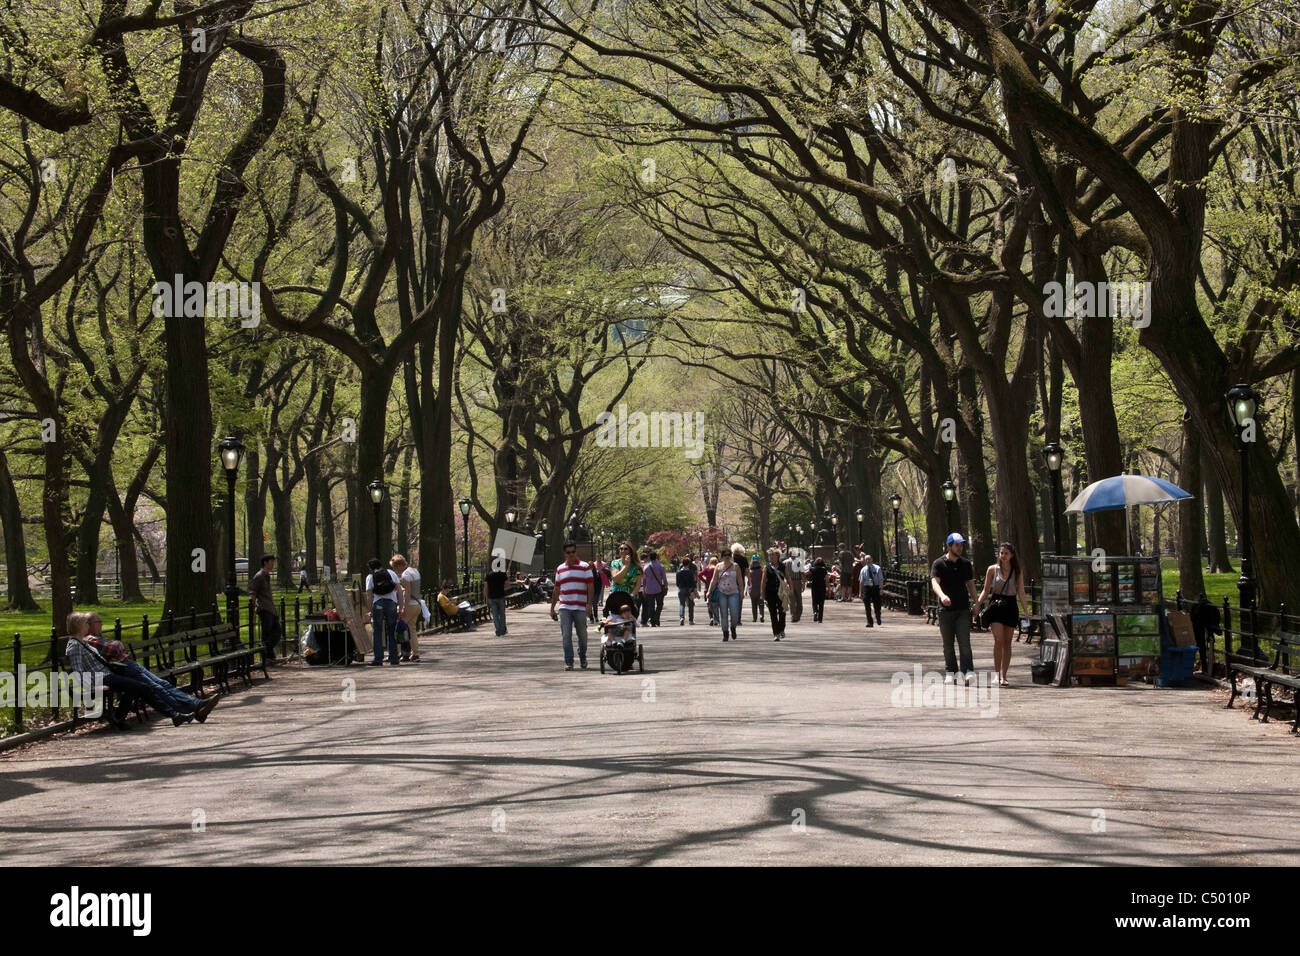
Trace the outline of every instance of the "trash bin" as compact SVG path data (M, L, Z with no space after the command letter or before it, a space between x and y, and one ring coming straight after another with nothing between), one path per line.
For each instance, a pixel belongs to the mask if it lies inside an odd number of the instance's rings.
M924 613L923 599L924 595L924 582L917 580L909 580L907 583L907 610L909 615L920 615Z

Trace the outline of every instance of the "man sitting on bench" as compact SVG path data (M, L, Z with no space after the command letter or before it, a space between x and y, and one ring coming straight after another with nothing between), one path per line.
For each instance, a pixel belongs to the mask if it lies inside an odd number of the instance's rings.
M444 614L451 618L460 620L463 630L476 630L473 620L473 614L472 609L458 606L450 597L449 592L453 586L449 583L444 583L438 594L437 601Z
M104 674L103 683L109 690L142 698L166 716L171 717L176 727L196 719L202 724L220 699L216 696L200 700L190 696L130 659L124 643L103 638L101 617L93 612L73 612L68 619L69 638L66 650L71 669L81 675L83 680L93 680L96 673ZM124 729L126 725L122 713L112 713L108 717L114 725Z

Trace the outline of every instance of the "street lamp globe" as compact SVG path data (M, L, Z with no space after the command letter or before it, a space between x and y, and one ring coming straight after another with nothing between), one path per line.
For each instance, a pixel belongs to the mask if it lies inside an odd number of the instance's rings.
M507 508L504 514L505 521L508 526L512 526L514 524L516 517L516 513L514 508Z
M889 499L893 509L897 513L900 509L902 500L901 495L895 492L891 495Z
M1060 444L1056 442L1050 442L1043 447L1043 454L1049 471L1056 473L1061 469L1064 457L1064 450Z
M1258 394L1250 385L1242 383L1236 385L1228 391L1225 397L1234 423L1238 429L1246 427L1247 423L1254 420L1259 400Z
M460 512L464 518L468 518L472 504L468 498L462 497L458 503Z
M377 506L381 504L384 498L385 492L385 488L382 482L378 480L374 480L367 485L368 491L373 504Z
M229 435L218 444L219 454L223 468L230 474L238 471L246 448L239 438Z
M947 480L941 485L944 498L947 502L951 502L955 500L957 490L955 485L951 480Z

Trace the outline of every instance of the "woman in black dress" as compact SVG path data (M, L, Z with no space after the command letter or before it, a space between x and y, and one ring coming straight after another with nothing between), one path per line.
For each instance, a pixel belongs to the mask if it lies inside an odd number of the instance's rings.
M812 602L815 622L819 623L823 621L826 592L826 584L828 572L824 559L818 557L808 575L809 585L812 595Z
M774 548L768 550L768 562L763 571L762 592L769 611L775 641L783 640L785 627L785 610L781 598L780 587L785 577L784 569L780 562L780 551Z

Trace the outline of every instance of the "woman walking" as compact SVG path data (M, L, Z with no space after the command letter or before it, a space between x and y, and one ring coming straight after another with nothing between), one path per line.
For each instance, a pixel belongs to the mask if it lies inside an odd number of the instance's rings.
M740 610L742 583L740 568L734 563L732 552L724 552L712 578L710 586L711 595L718 609L718 619L722 629L724 642L737 639L737 627Z
M784 570L780 562L780 554L778 549L773 548L768 550L768 564L764 567L761 588L770 615L774 641L781 641L785 635L785 611L781 596L781 586L785 579Z
M763 570L760 555L756 553L752 555L748 573L749 594L754 622L765 622L765 612L761 590Z
M808 573L809 585L812 596L814 622L819 623L823 621L827 587L828 570L823 558L818 557Z
M619 545L619 555L610 566L611 596L615 592L624 592L635 600L640 592L644 581L641 565L635 552L630 543L626 542Z
M990 599L989 616L988 620L994 643L994 667L1001 686L1009 686L1007 675L1011 654L1012 636L1020 618L1020 608L1028 606L1019 564L1014 547L1009 543L1000 544L997 562L988 567L983 588L976 601L973 613L978 614L987 595Z
M710 627L716 625L716 613L717 605L715 600L710 595L709 586L716 571L717 557L706 558L703 566L699 572L699 579L706 595L706 605L708 610Z

